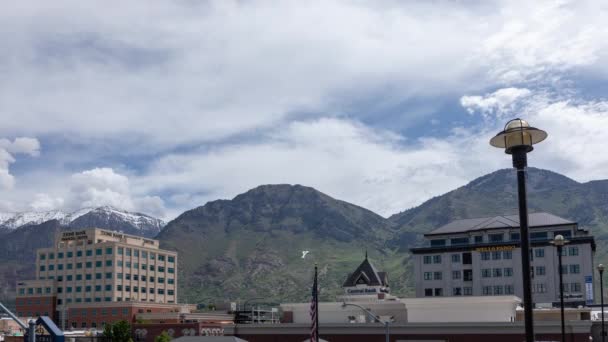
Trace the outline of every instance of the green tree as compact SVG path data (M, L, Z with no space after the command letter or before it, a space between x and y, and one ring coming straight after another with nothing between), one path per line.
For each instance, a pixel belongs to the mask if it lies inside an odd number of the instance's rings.
M162 332L159 336L155 337L155 342L167 342L171 341L171 337L166 331L162 331Z
M112 324L105 324L104 331L103 335L110 338L113 342L128 342L132 341L131 336L131 327L128 322L123 320Z

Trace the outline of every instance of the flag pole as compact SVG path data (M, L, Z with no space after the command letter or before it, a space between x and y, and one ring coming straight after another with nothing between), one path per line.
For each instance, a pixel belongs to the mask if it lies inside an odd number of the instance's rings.
M319 342L319 315L318 294L318 281L317 264L315 264L315 282L314 280L315 286L315 301L316 315L315 314L316 321L316 325L315 323L316 329L316 339L318 339L314 342Z

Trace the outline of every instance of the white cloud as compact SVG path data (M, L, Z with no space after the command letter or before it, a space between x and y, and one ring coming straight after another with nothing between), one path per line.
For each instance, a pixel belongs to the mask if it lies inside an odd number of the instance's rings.
M7 139L0 139L0 189L10 189L14 186L15 180L13 175L9 171L9 165L16 161L13 155L20 154L27 154L31 156L38 156L39 154L40 145L37 139L24 137L14 138L13 142Z
M117 208L131 211L135 210L154 215L164 216L165 212L163 200L157 196L151 196L145 195L139 196L131 191L131 185L128 177L116 172L111 168L96 168L71 175L71 185L68 203L68 207L73 210L85 207L112 206Z
M388 215L418 204L431 197L463 184L475 177L499 167L500 156L486 142L480 154L462 153L473 149L485 136L456 134L446 141L434 139L424 139L406 146L402 145L403 140L391 133L373 130L352 121L325 118L313 121L297 122L276 129L261 142L247 145L236 144L207 152L169 155L162 158L149 170L148 174L135 180L141 191L167 192L176 194L171 198L172 204L189 208L217 198L228 198L261 184L296 183L314 187L335 197L361 205L384 215Z
M29 205L32 211L40 212L45 211L58 210L62 209L64 202L63 198L57 197L52 197L45 193L39 193L34 196L34 201Z
M0 13L0 18L8 29L0 33L0 41L11 54L0 59L5 81L0 86L0 113L3 123L0 132L32 134L72 134L87 138L129 140L125 147L146 149L159 144L166 147L218 139L276 125L293 113L346 112L354 100L381 93L376 102L399 102L409 98L473 92L498 84L525 80L534 74L568 70L574 67L602 64L606 45L605 9L583 1L556 4L552 2L498 1L491 5L444 2L406 2L382 1L371 3L352 1L284 1L277 3L258 1L163 2L133 1L116 6L94 1L84 4L71 0L57 0L51 4L23 1Z
M485 116L493 114L497 116L502 116L503 113L508 112L508 113L513 112L519 100L526 97L531 93L529 89L508 87L496 90L495 92L481 96L463 96L460 100L461 105L471 114L478 110L480 112Z

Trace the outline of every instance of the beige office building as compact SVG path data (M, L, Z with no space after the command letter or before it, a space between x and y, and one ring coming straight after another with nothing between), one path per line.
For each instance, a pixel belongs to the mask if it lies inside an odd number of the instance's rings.
M116 302L139 302L171 304L177 302L177 253L159 249L159 241L100 229L86 229L88 230L64 232L57 236L53 247L38 249L36 263L36 280L20 281L17 287L17 310L21 316L41 315L46 313L58 322L63 315L68 321L71 307L84 307L85 303Z

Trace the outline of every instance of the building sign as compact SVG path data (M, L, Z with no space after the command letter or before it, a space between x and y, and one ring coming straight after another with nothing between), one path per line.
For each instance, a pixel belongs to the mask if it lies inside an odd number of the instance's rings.
M594 300L593 295L593 277L591 276L585 276L586 297L586 298L588 306L589 304L593 304Z
M86 232L87 231L72 231L68 232L63 232L61 239L61 241L66 241L81 240L85 240L88 238Z
M353 289L347 289L347 293L350 294L372 294L377 293L377 289L375 288L357 288Z
M480 252L485 252L504 251L511 251L515 249L515 246L511 245L512 246L500 246L484 247L480 247L475 249L475 251Z

